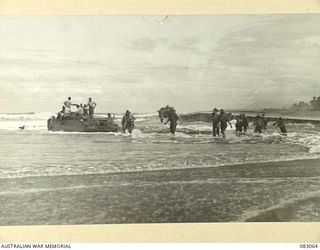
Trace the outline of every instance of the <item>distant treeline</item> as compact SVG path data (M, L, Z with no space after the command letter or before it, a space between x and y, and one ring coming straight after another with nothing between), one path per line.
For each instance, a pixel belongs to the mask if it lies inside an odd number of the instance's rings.
M301 110L320 110L320 96L318 97L313 97L312 100L309 101L309 103L302 101L301 101L298 103L294 103L291 108Z

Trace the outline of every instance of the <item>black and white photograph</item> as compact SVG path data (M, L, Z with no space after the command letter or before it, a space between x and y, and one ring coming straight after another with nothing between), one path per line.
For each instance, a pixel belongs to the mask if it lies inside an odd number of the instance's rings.
M320 27L320 14L213 14L209 15L137 15L133 16L109 15L0 15L0 226L157 223L251 222L320 222Z

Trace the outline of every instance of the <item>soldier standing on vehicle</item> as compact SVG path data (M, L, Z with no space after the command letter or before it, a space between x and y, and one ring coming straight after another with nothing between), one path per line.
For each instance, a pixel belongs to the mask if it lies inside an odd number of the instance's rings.
M93 118L94 114L94 110L97 105L96 103L92 101L92 98L89 98L88 104L87 104L89 108L89 112L90 118Z

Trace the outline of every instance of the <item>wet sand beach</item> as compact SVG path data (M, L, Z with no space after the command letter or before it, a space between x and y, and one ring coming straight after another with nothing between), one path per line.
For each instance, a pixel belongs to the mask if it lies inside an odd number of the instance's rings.
M1 225L76 224L135 223L201 222L256 221L320 221L320 167L320 159L253 164L245 164L212 168L206 168L133 172L106 174L70 175L60 176L11 178L1 180L0 200L1 204Z

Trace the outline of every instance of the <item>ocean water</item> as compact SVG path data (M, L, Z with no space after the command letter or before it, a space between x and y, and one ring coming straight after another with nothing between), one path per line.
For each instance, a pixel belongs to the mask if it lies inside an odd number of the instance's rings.
M320 201L320 127L310 124L287 124L288 136L279 135L277 127L269 125L266 133L259 135L254 134L252 124L247 135L236 135L233 129L227 128L227 139L211 137L211 124L202 122L184 122L178 125L176 135L170 135L168 126L161 124L156 114L136 114L136 128L132 135L120 133L72 133L47 131L46 120L53 114L47 113L32 113L28 114L0 114L0 198L1 206L0 225L55 224L144 223L153 222L254 221L268 220L275 221L320 221L319 207ZM18 129L22 124L26 126L25 130ZM121 115L117 115L119 124Z

